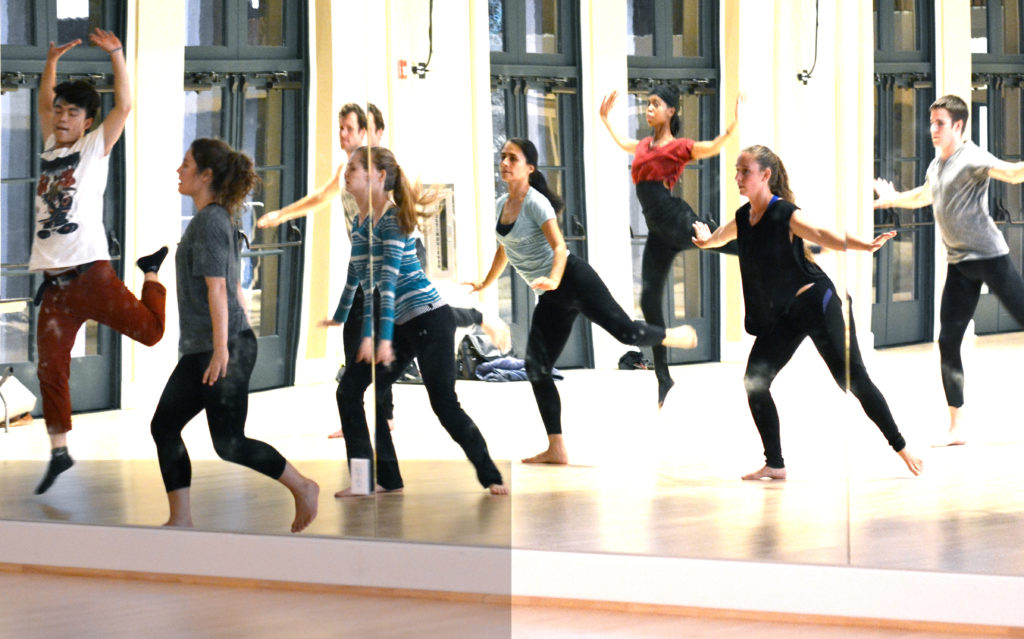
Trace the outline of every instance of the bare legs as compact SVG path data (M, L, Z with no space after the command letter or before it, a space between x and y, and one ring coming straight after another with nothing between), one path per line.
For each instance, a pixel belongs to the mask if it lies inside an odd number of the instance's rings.
M315 519L318 509L319 486L316 482L303 476L290 463L286 463L285 469L278 481L282 483L292 493L295 504L295 515L291 527L291 532L296 533L302 531ZM190 488L186 487L167 492L170 515L164 526L183 527L189 528L193 527L191 512Z

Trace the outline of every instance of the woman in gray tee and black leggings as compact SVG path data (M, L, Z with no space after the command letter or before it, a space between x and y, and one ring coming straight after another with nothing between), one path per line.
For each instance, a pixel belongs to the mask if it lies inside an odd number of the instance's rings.
M249 381L257 355L257 340L249 325L246 306L239 280L240 262L240 237L235 213L258 180L251 159L219 140L201 138L194 141L179 168L179 192L192 198L197 211L182 237L175 257L179 311L181 359L168 380L150 424L171 512L167 525L191 527L190 491L191 475L190 461L181 436L182 429L196 415L205 409L215 450L222 459L247 466L281 482L293 493L296 513L290 530L300 532L316 517L319 485L303 476L270 445L245 437Z

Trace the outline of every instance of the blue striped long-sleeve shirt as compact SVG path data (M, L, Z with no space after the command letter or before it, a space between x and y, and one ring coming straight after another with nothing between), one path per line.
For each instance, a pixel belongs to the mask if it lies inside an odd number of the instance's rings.
M398 225L396 208L385 212L372 228L372 242L369 218L354 221L351 234L352 248L346 284L333 319L343 324L347 319L357 287L361 285L367 294L363 319L362 336L372 336L373 318L372 292L375 287L380 294L379 340L393 340L394 324L402 324L420 315L445 305L442 298L425 275L416 254L415 241L411 236L402 233Z

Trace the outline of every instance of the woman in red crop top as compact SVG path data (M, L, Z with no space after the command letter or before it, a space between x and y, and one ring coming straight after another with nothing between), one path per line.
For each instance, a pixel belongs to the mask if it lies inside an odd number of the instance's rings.
M614 91L603 99L600 112L602 120L618 146L633 155L632 176L648 228L648 235L642 258L642 277L641 306L646 322L666 326L662 302L669 272L677 253L694 247L691 241L693 223L700 219L713 228L717 224L708 217L699 217L686 202L671 195L671 190L687 162L717 155L738 124L739 104L743 96L736 101L736 117L725 133L707 142L675 137L680 125L678 116L679 92L675 87L666 84L654 87L649 94L646 116L648 125L652 127L652 135L639 141L620 137L610 125L608 115L615 103L618 94ZM658 404L660 408L674 383L668 371L666 348L656 345L652 350L658 382ZM734 252L729 246L722 252Z
M745 326L755 338L743 377L751 413L764 445L765 466L742 477L746 480L785 479L786 471L781 449L779 418L770 390L772 382L806 337L810 337L838 385L855 396L868 416L915 476L924 469L921 460L910 453L884 398L870 378L860 354L852 315L849 324L849 360L846 356L846 326L842 307L834 286L826 274L804 255L803 239L836 251L855 250L875 252L897 233L891 232L866 240L820 227L794 204L785 168L778 156L766 147L758 145L743 149L736 163L736 182L740 193L750 200L736 212L735 218L713 232L702 222L695 222L693 244L701 248L717 247L738 239L738 253L746 311Z

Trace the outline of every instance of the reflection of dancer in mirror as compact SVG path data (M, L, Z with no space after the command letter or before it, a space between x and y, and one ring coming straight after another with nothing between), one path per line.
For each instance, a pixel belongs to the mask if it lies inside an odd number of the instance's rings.
M361 146L368 134L371 146L379 146L384 133L383 115L375 105L368 104L371 119L358 103L347 103L339 110L339 141L347 160L338 166L332 179L314 192L279 210L269 212L258 219L257 226L261 228L271 228L290 220L305 216L329 207L337 196L341 198L347 230L351 233L352 223L358 213L358 207L351 195L345 190L342 176L349 157L355 149ZM361 285L356 291L352 302L353 314L359 320L345 324L343 330L343 348L346 365L354 361L360 338L363 313L364 293ZM388 427L393 429L393 400L390 390L383 398ZM339 324L331 319L325 319L319 322L320 327L335 326ZM332 439L343 437L343 431L339 429L327 436Z
M36 198L36 226L29 266L31 271L44 271L44 280L35 298L40 307L37 326L38 371L44 416L51 444L51 460L35 494L46 492L58 476L74 464L67 448L67 432L72 428L69 383L71 352L81 325L92 319L150 347L158 342L164 333L166 289L158 281L157 272L167 252L166 246L136 262L145 275L140 301L127 289L112 268L103 221L103 201L107 180L109 155L122 132L131 107L131 90L121 43L115 35L97 28L88 38L110 56L114 80L114 106L96 129L88 132L100 110L100 95L90 83L82 80L55 85L57 61L64 53L81 43L79 39L57 47L51 42L39 86L38 113L44 146Z
M568 464L568 459L561 428L561 403L552 375L552 370L568 339L575 319L580 313L606 330L621 343L642 346L696 347L697 340L695 330L688 325L666 330L660 326L632 320L614 299L598 275L588 263L568 252L557 218L564 204L560 196L550 190L542 173L537 169L538 151L530 140L514 138L507 141L501 151L500 174L509 191L497 199L496 237L499 244L486 278L479 282L467 282L475 292L494 284L509 262L539 296L533 313L525 361L527 371L548 437L548 447L543 453L521 460L525 463Z
M371 364L378 364L376 376L377 415L376 440L376 471L377 489L384 492L400 490L403 484L391 436L381 413L381 395L389 390L415 356L435 415L474 466L479 482L493 494L509 493L492 459L479 429L461 407L455 391L454 326L453 314L424 274L416 254L411 233L418 220L418 208L433 201L434 195L412 186L389 150L375 147L368 153L366 147L355 150L345 171L345 187L357 201L360 212L352 228L352 249L347 280L336 319L343 324L348 318L352 299L359 284L371 291L371 282L380 295L375 354L372 330L375 310L371 304L364 305L362 335L354 362L350 363L340 382L338 394L348 459L374 459L362 398L371 380ZM350 487L336 493L336 497L351 496Z
M946 247L948 267L941 300L939 345L942 381L950 416L950 425L945 445L959 445L967 442L961 423L961 408L964 403L964 374L960 351L964 335L978 304L982 284L987 285L1017 321L1024 324L1024 279L1010 258L1008 245L988 213L989 178L1016 184L1024 181L1024 162L1011 163L1000 160L963 137L970 112L966 103L954 94L937 99L930 107L930 127L932 142L940 154L929 164L924 185L898 193L891 182L881 179L875 180L875 208L917 208L932 205L936 224Z
M608 119L618 94L614 91L603 99L600 109L601 118L616 144L628 153L633 154L632 177L648 230L642 258L641 308L647 323L666 326L663 303L667 281L675 257L682 251L692 248L693 223L700 219L713 228L717 225L708 217L699 217L684 200L672 196L671 190L688 162L717 155L737 127L741 97L737 99L735 118L725 133L709 141L696 141L686 138L674 138L680 127L678 108L680 94L674 86L665 84L654 87L649 94L646 121L653 130L651 136L638 141L620 137L613 129ZM674 383L669 372L665 346L654 346L652 350L658 384L658 404L660 409ZM731 247L723 252L733 252Z
M770 149L758 145L742 150L736 164L736 180L740 194L750 200L736 212L735 218L712 233L705 223L695 222L693 243L701 248L714 248L736 239L746 313L745 330L756 337L747 364L744 379L750 409L764 446L766 465L742 479L785 479L786 473L782 455L778 414L769 387L808 335L840 387L844 389L847 369L845 330L842 306L832 281L810 258L803 240L837 251L854 250L874 252L895 235L892 231L867 241L819 227L795 205L783 163ZM883 396L870 379L861 357L851 316L849 328L849 390L915 476L923 470L923 462L909 452Z
M215 451L221 458L245 466L277 480L290 490L295 500L295 516L290 530L297 533L310 524L317 514L319 486L301 474L267 443L246 437L244 431L248 405L249 381L257 356L257 340L249 324L246 301L240 281L241 243L239 211L245 198L258 181L251 159L219 140L200 138L192 142L178 171L180 193L192 198L197 212L184 232L175 257L180 333L179 350L182 355L164 389L150 424L171 513L166 525L192 527L190 500L191 464L180 432L195 415L205 410Z

